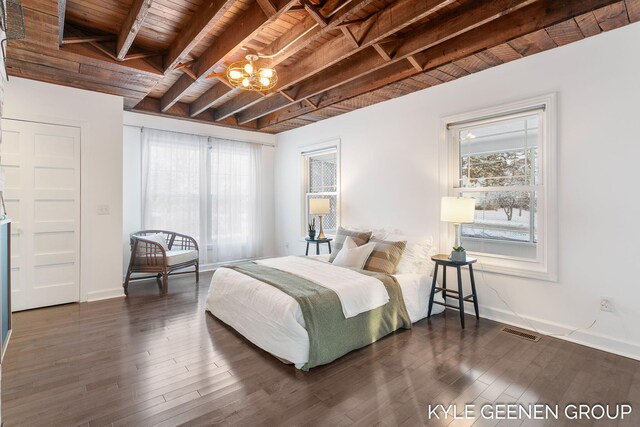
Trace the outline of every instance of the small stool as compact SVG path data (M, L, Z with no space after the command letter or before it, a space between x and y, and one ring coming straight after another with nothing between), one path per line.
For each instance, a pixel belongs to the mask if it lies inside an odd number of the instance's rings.
M311 243L315 243L316 245L316 255L320 255L319 245L322 243L327 243L329 252L330 255L331 253L331 243L330 243L333 239L329 238L321 239L311 239L308 237L305 238L306 242L306 251L305 255L309 256L308 255L309 249L309 244Z
M435 268L430 296L428 312L428 318L430 317L434 303L459 310L460 314L461 325L463 329L465 328L464 309L464 302L473 302L476 316L479 320L478 304L472 264L476 262L477 258L471 258L467 257L466 261L462 262L455 262L450 260L446 254L435 255L431 258L435 263ZM470 280L472 292L471 295L463 296L461 273L461 267L468 266L470 276ZM457 269L457 278L458 290L451 289L447 289L446 282L446 267L453 267ZM439 265L443 267L442 287L437 286L437 278ZM434 301L434 294L442 291L444 302ZM447 296L458 299L458 305L447 304L446 300Z

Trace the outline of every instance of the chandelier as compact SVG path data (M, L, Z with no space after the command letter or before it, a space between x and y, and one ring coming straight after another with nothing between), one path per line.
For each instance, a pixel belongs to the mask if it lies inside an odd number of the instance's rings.
M261 57L255 53L251 53L246 56L246 61L241 61L233 63L227 68L227 76L228 80L232 85L241 89L247 90L264 91L273 88L277 82L277 74L275 69L267 67L261 68L254 63Z

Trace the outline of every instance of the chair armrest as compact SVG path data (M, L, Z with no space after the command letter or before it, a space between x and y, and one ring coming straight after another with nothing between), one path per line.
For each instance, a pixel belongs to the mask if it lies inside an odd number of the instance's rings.
M178 233L174 233L173 232L174 236L169 247L170 250L178 249L181 250L194 250L199 251L198 242L192 237L184 234Z
M166 265L166 252L162 245L158 243L135 237L131 237L133 243L132 250L132 256L136 265L157 266Z

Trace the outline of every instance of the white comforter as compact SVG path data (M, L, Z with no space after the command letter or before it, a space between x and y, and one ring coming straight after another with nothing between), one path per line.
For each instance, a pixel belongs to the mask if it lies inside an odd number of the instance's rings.
M365 275L349 269L301 257L289 256L285 257L258 260L257 263L295 275L334 291L340 300L345 318L350 318L379 307L389 302L389 294L381 281L373 277Z
M268 352L280 358L293 363L300 369L308 360L309 340L300 306L293 298L272 286L230 269L220 268L214 273L206 302L206 309L218 318L232 327L253 343ZM432 279L427 275L404 274L395 276L402 290L404 300L411 321L415 322L427 316L429 295ZM441 312L444 307L434 304L432 314Z

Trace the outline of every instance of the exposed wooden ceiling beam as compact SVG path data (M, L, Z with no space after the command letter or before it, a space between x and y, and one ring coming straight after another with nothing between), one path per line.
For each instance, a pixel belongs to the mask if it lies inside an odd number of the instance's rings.
M118 61L118 59L114 53L109 50L109 49L97 42L89 42L89 44L109 58L114 61Z
M412 66L419 72L423 70L423 66L419 63L418 62L414 57L410 55L410 56L407 57L407 59Z
M260 129L274 125L308 113L320 108L325 108L354 96L386 86L386 85L412 76L416 74L416 70L406 61L393 63L368 75L354 81L347 85L337 87L313 98L312 101L316 107L315 109L306 103L302 101L292 104L282 109L260 118L256 121L258 129Z
M151 6L153 0L134 0L126 19L124 22L117 39L116 52L117 60L122 61L125 59L126 55L139 31L142 26Z
M114 41L118 38L114 35L98 35L94 36L87 36L65 37L60 45L65 45L74 44L96 42Z
M270 17L266 15L258 3L254 3L237 18L229 29L219 36L216 40L193 64L191 68L199 78L195 81L188 76L183 74L168 90L161 99L162 110L165 111L178 101L195 83L207 77L220 62L228 55L235 52L255 36L264 25L276 19L282 13L295 4L297 0L277 0L278 12Z
M309 14L321 27L325 27L328 25L328 21L326 17L319 11L317 7L309 2L309 0L299 0L305 9Z
M231 118L221 122L214 120L212 112L208 111L194 117L189 116L189 105L181 102L174 104L171 108L166 111L162 111L159 99L146 97L130 110L132 111L164 117L177 118L200 123L213 124L229 127L238 128L237 122ZM250 125L240 126L250 130L256 130L255 124Z
M293 90L297 101L340 85L384 66L391 60L398 61L478 26L478 21L485 23L497 19L505 14L534 2L536 0L485 0L473 2L462 14L457 12L444 15L404 35L402 39L395 38L391 40L394 44L401 43L394 53L393 60L390 55L385 56L380 53L381 47L376 48L377 44L392 35L392 24L385 9L379 16L385 20L387 27L378 23L364 35L374 49L360 48L346 63L342 63L340 70L336 71L318 64L319 71L304 81L296 76L292 78L301 81ZM271 97L244 110L237 114L239 123L246 123L292 104L281 97ZM401 22L414 22L414 13L404 17L407 21ZM412 46L411 50L400 51L404 45ZM372 32L385 39L371 38ZM337 46L332 50L340 55L340 50ZM335 64L339 61L331 61Z
M179 70L187 67L191 67L194 61L193 60L178 64L174 69L175 70Z
M329 26L320 28L313 18L308 17L273 42L260 53L271 56L275 55L271 60L270 66L275 66L305 48L324 34L336 28L350 16L360 11L375 0L353 0L347 3L341 0L328 0L319 11L330 18ZM191 114L196 115L215 104L221 97L226 95L234 89L230 89L226 92L212 88L191 104ZM244 92L235 98L240 98L237 102L247 103L256 102L264 97L260 94Z
M164 75L160 69L160 64L153 65L153 58L135 58L125 62L116 60L114 52L115 46L115 42L110 42L110 48L102 45L96 42L89 42L85 43L81 43L63 44L59 50L83 57L83 62L85 62L84 57L99 64L101 61L105 67L112 69L120 70L124 67L135 70L137 74L146 75L149 79L156 80ZM67 26L66 33L70 34L70 37L82 37L86 36L76 29ZM92 43L99 46L99 48L92 46Z
M436 0L430 1L398 0L370 18L359 24L355 24L350 28L353 35L360 43L360 47L355 49L351 42L343 35L337 37L326 43L306 57L279 73L279 79L277 85L272 89L274 93L297 83L345 59L361 50L438 11L455 1L453 0ZM233 99L217 109L215 113L217 118L225 118L255 104L258 100L248 92ZM253 118L248 118L242 113L242 120L249 121Z
M262 9L266 16L270 17L276 14L277 13L277 9L276 7L271 0L257 0L257 2Z
M124 57L123 61L129 61L134 59L138 59L163 56L163 52L136 52L134 53L129 53Z
M62 47L64 36L64 29L66 9L66 0L58 0L58 45Z
M136 59L138 59L163 56L162 52L144 52L127 53L124 58L120 59L108 46L101 45L102 42L115 42L118 40L118 36L111 34L105 34L101 35L93 35L71 36L63 38L62 46L65 46L77 44L89 44L101 52L107 57L112 60L121 61L130 61ZM106 43L113 47L114 43ZM72 30L77 33L77 28Z
M392 59L391 55L379 44L374 42L373 46L374 48L382 58L386 61L391 61Z
M318 106L312 102L312 101L307 98L302 101L304 102L314 110L318 108Z
M100 43L96 41L90 41L87 43L102 53L108 58L114 61L118 61L122 62L135 60L140 59L163 56L161 52L142 52L130 53L126 55L123 59L119 59L113 52L113 43L110 44L111 48Z
M353 48L356 49L360 47L360 45L358 41L348 27L349 26L342 26L341 29L343 33L343 34L352 45Z
M203 112L209 108L209 106L214 104L214 103L232 90L227 86L219 82L209 89L202 95L190 104L190 115L195 116Z
M430 70L517 38L559 23L573 17L616 2L616 0L569 0L559 3L553 0L541 0L472 30L461 34L413 56L419 64L425 64L423 70ZM394 62L340 86L335 87L319 95L322 101L313 103L322 108L369 91L376 89L419 73L409 61L394 61ZM257 119L258 128L268 127L311 111L309 105L298 103Z
M235 2L235 0L210 0L204 2L174 40L169 48L165 58L164 69L165 73L174 69L185 57L213 28Z

